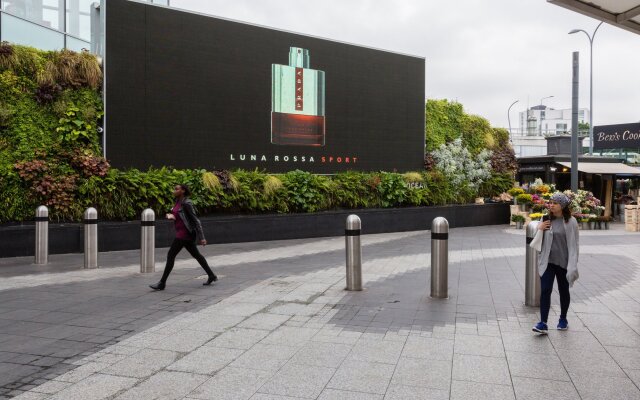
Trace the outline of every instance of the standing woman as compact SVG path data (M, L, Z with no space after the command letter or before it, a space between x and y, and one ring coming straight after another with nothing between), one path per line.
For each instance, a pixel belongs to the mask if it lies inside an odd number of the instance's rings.
M576 219L572 216L569 206L571 201L566 195L557 191L550 199L550 219L544 220L538 225L538 229L543 232L543 239L541 251L538 260L538 271L541 277L541 286L540 309L541 321L533 327L533 331L544 334L548 331L547 323L554 280L557 280L561 307L560 317L557 326L558 330L568 330L567 314L570 302L570 294L569 289L579 277L577 266L579 251L579 233Z
M217 277L208 265L206 260L198 250L196 243L196 237L204 248L207 242L204 236L200 220L197 218L193 204L189 198L190 192L187 186L183 184L175 185L173 194L176 199L176 203L171 212L166 215L167 219L175 221L176 236L169 250L163 276L159 282L149 286L155 290L165 290L167 279L173 268L176 257L183 247L196 259L208 275L208 280L202 285L209 285L213 282L217 281Z

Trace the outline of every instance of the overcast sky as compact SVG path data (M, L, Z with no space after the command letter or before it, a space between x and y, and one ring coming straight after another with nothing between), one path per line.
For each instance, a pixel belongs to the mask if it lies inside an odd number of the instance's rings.
M426 98L458 100L467 111L488 118L494 126L507 127L507 108L515 99L520 101L511 110L512 128L518 128L518 112L540 103L540 98L554 95L543 103L554 108L571 108L572 51L580 51L580 107L589 107L589 41L584 33L569 35L571 29L578 28L593 32L599 21L548 3L544 0L333 0L314 1L291 0L171 0L171 6L300 33L426 57ZM640 122L640 35L606 24L598 30L594 44L594 125L634 122Z

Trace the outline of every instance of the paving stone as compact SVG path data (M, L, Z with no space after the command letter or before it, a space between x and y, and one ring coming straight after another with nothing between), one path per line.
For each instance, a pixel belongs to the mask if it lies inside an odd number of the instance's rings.
M238 349L233 349L210 347L206 346L198 349L190 353L167 367L167 369L171 370L210 375L220 370L241 355L245 351Z
M151 377L143 383L128 390L116 398L116 400L164 399L171 400L177 400L182 399L189 393L207 380L207 376L171 371L162 371Z
M252 400L306 400L309 398L297 397L285 396L269 394L260 393L256 393L249 399Z
M524 333L502 332L502 340L505 350L509 352L539 353L546 354L554 354L555 350L547 335L532 335L531 332Z
M286 346L276 345L257 344L247 351L230 364L233 367L239 368L256 369L275 372L281 367L297 352L298 348Z
M337 371L327 386L328 388L359 392L379 394L385 394L387 388L395 369L395 365L379 363L350 360L346 360Z
M622 369L640 369L640 349L638 348L621 347L611 346L606 346L606 350Z
M23 400L40 400L45 399L49 397L49 394L34 392L26 392L17 397L13 397L16 399Z
M497 357L504 357L504 347L501 338L487 336L465 335L456 334L454 348L454 352L458 354L464 354Z
M73 383L68 382L56 381L52 380L45 383L34 388L33 391L36 392L48 394L54 394L66 388Z
M186 397L190 398L207 400L211 399L240 400L248 399L272 376L271 372L264 371L253 369L248 369L228 367L224 369L198 387Z
M592 351L594 352L585 351L565 350L559 349L557 353L562 362L571 376L576 375L580 375L595 374L603 376L621 377L625 376L624 372L611 356L607 352L601 351Z
M507 358L511 375L514 376L545 379L563 381L569 381L570 379L560 359L554 354L542 354L515 352L507 352Z
M215 332L205 332L190 330L184 330L170 336L154 342L149 345L148 348L152 349L173 351L176 352L189 352L203 345L217 335Z
M200 319L198 322L189 325L189 329L197 331L214 332L223 332L228 329L235 326L245 319L245 318L241 316L221 315L213 315L212 317Z
M399 385L395 384L392 382L388 389L384 399L387 400L421 400L425 399L434 400L449 400L449 390L441 390L423 387Z
M317 398L336 371L334 368L287 363L268 381L260 388L259 392L263 393L294 397Z
M566 400L579 400L580 398L572 382L564 382L555 380L526 378L522 377L513 377L512 379L515 392L518 400L536 400L543 399Z
M224 307L220 312L221 315L230 315L246 317L250 316L260 311L268 305L263 303L239 302L234 302L228 307Z
M95 400L106 399L116 394L121 391L129 388L135 385L139 381L134 378L100 374L95 374L75 384L70 386L49 398L52 400Z
M423 358L435 360L450 361L453 359L454 340L434 338L410 336L408 337L402 352L402 357Z
M626 377L618 377L595 375L572 375L572 380L582 400L622 399L629 400L635 400L640 399L640 390L635 386L631 380Z
M320 329L281 326L264 338L260 343L269 344L279 344L291 346L297 346L302 345L309 341Z
M290 316L264 313L259 313L261 314L256 314L247 319L243 322L237 326L243 328L256 329L273 330L277 328L285 322L290 318Z
M355 345L348 357L348 359L356 361L374 362L383 363L396 364L405 345L402 343L392 341L374 340L360 339Z
M635 384L636 386L640 387L640 370L625 369L624 371L628 376Z
M338 368L351 350L353 346L341 344L318 342L310 342L306 344L292 357L291 362L298 364L320 366L334 368Z
M459 380L502 385L510 385L510 376L506 360L502 358L469 355L455 354L453 362L452 379Z
M513 388L509 385L501 385L454 380L451 385L451 400L515 400Z
M53 379L60 381L76 383L82 380L97 372L98 372L110 366L110 364L94 362L89 362L78 367Z
M144 378L150 376L160 370L173 363L177 357L177 353L169 351L144 349L136 353L117 363L102 370L100 373L139 378Z
M218 336L206 344L206 346L240 349L248 349L259 342L269 334L269 331L264 330L260 330L240 328L233 328Z
M441 361L424 359L408 358L403 357L398 361L391 383L397 385L417 386L445 390L449 390L451 379L451 362L447 361Z

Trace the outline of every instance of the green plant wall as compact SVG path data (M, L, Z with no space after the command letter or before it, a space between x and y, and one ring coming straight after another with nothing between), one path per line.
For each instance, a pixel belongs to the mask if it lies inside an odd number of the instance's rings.
M43 204L49 207L53 221L80 221L85 207L96 207L102 220L136 220L144 208L152 208L161 216L173 206L172 189L176 183L188 184L193 193L192 199L200 214L230 213L272 213L313 212L335 209L442 205L471 202L476 195L494 196L512 185L508 171L508 160L501 159L507 171L498 171L477 190L455 187L443 173L433 169L404 174L387 172L346 172L331 176L320 176L297 170L282 174L272 174L262 171L208 171L197 169L179 170L168 167L145 171L112 169L100 155L98 127L103 113L100 90L102 77L100 67L93 55L65 50L49 52L3 42L0 46L0 205L0 223L32 220L35 208ZM486 147L499 148L504 141L504 132L493 131L482 117L466 115L461 104L444 100L430 101L426 103L428 149L432 150L459 137L476 154Z

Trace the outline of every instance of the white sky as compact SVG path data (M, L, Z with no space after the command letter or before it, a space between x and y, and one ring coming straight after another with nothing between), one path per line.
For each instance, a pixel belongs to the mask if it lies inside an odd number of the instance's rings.
M511 122L514 129L518 127L518 112L540 103L540 98L554 95L543 104L556 108L571 108L572 51L580 51L580 107L589 107L589 42L585 34L567 34L572 28L594 31L599 21L548 3L544 0L336 0L311 1L292 0L171 0L171 6L295 32L426 57L426 97L457 100L465 106L466 111L488 118L494 126L507 127L507 108L515 100L521 101L511 109ZM605 23L598 31L594 43L594 125L640 122L640 36Z

